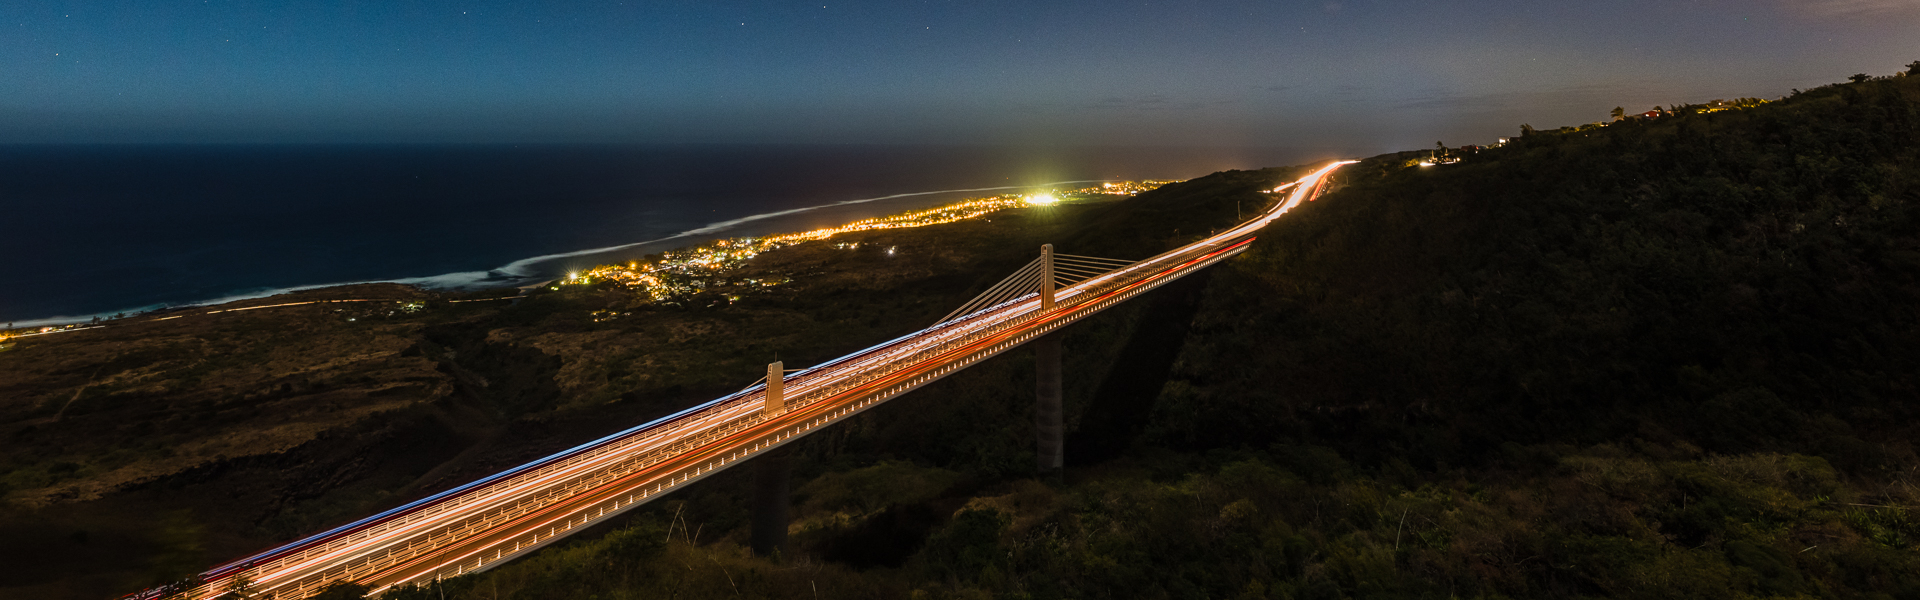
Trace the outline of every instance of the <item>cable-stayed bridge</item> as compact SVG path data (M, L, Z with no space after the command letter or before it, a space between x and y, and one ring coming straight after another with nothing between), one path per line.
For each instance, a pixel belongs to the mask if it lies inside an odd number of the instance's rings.
M1287 193L1286 199L1259 217L1181 248L1138 262L1055 253L1046 245L1040 257L930 327L814 367L789 372L779 363L769 364L768 377L739 392L367 518L205 572L189 583L148 590L129 598L215 599L245 581L251 598L304 599L339 581L369 586L374 592L488 569L882 403L1246 250L1258 229L1319 192L1326 176L1347 162L1331 164L1274 191ZM1050 457L1044 424L1041 433L1041 466L1059 466L1059 440L1055 430ZM1044 380L1040 412L1045 413Z

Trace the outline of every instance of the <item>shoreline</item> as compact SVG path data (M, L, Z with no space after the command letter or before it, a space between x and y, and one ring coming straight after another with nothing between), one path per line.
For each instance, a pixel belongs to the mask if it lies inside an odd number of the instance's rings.
M169 313L320 289L369 284L396 284L434 292L516 288L523 294L529 290L564 280L557 274L540 273L530 267L570 258L632 252L653 253L695 247L703 243L699 238L734 230L745 225L829 209L935 195L1041 188L1068 184L1099 183L1121 180L1104 179L1051 182L1039 185L1003 186L912 192L840 201L799 208L756 214L712 223L661 238L612 246L535 256L483 271L458 271L428 276L315 284L237 292L214 298L179 304L155 304L135 308L72 316L66 315L25 320L7 321L7 332L28 329L56 328L51 331L12 333L11 338L88 329L115 321L164 315ZM788 231L768 231L759 235L793 233ZM922 209L942 205L932 204L912 207ZM740 236L715 236L715 240ZM669 248L663 244L681 242ZM116 314L126 315L118 319L111 317ZM526 274L514 274L515 269Z

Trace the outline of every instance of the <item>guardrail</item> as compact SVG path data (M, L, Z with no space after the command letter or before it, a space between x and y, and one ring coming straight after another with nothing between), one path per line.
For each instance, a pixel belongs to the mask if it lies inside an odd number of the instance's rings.
M226 571L188 593L191 598L217 593L223 580L240 575L258 583L268 597L303 597L334 581L359 579L550 506L766 421L770 416L758 408L764 401L764 385L757 385L676 414L518 468L509 475L379 519L297 547L275 550L266 560L221 567ZM786 380L790 394L785 412L800 410L923 364L990 337L1019 328L1042 316L1036 294L1030 294L798 373ZM1154 276L1172 266L1214 250L1218 243L1176 250L1061 290L1061 301L1050 314L1073 314L1066 322L1052 323L952 362L958 363L923 380L917 379L878 392L887 399L920 386L1165 282L1103 300L1101 295ZM557 533L610 514L606 508L575 523L568 519L528 542L515 541L504 556L530 551ZM677 479L608 508L616 512L694 479L682 473ZM479 556L450 565L457 575L500 558ZM719 461L726 464L768 449L756 446L740 456ZM410 527L420 530L397 538L380 540ZM1090 300L1099 305L1083 313L1081 305ZM342 557L313 564L330 554Z
M223 580L241 576L260 583L264 598L303 597L334 581L355 580L388 571L501 526L590 494L606 495L588 506L476 551L425 571L434 576L465 573L537 549L571 529L613 515L704 476L947 375L1245 250L1262 219L1205 241L1176 249L1060 289L1054 309L1042 311L1036 294L1028 294L802 371L783 380L789 390L784 409L772 414L763 409L766 387L760 384L449 491L208 571L205 582L185 594L196 599L219 593ZM754 428L780 416L823 410L827 412L742 443L718 456L615 490L612 484L725 438ZM931 363L931 369L874 389L864 389ZM130 596L145 600L166 594L165 587ZM1276 211L1298 203L1297 197Z

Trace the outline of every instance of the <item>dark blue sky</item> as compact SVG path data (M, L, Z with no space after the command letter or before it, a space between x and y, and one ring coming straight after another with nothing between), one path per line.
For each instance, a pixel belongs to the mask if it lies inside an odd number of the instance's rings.
M1739 96L1774 97L1862 72L1889 75L1920 55L1920 3L1913 0L1682 0L1602 2L1240 2L1226 1L1070 2L901 1L869 2L621 2L124 0L119 2L7 0L0 10L0 142L422 142L453 141L816 142L1281 146L1375 150L1487 141L1526 122L1543 127L1601 120L1615 104L1634 108Z

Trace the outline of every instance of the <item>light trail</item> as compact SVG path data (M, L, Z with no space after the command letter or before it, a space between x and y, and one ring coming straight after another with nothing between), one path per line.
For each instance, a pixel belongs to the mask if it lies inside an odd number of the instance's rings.
M395 586L480 571L534 551L581 528L615 515L1010 349L1247 249L1258 229L1320 193L1326 176L1351 161L1333 163L1273 192L1292 188L1286 199L1259 217L1185 246L1058 289L1055 308L1044 311L1036 294L1028 294L786 376L783 408L768 411L764 383L448 491L208 571L182 598L203 600L223 593L227 580L240 575L253 582L258 598L306 598L332 582L353 581L383 591ZM129 597L150 600L168 591L155 588ZM233 310L324 302L314 301Z

